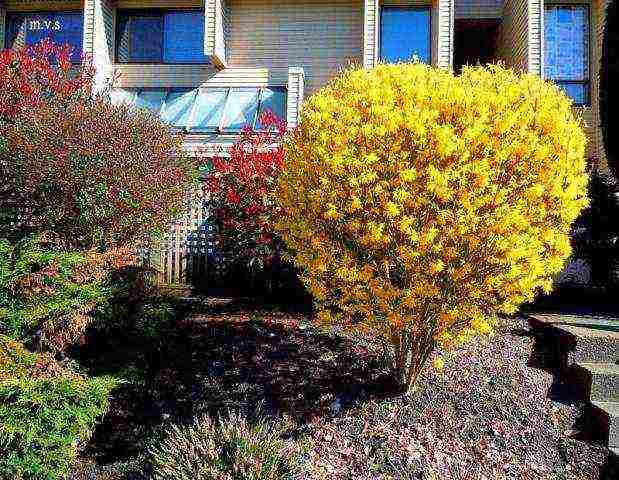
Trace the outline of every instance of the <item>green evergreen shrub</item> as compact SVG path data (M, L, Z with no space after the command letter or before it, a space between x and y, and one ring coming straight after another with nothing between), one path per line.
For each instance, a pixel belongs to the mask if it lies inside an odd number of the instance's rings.
M98 420L108 408L108 395L117 382L108 378L89 378L64 370L50 355L30 353L20 343L0 334L0 479L27 480L56 480L65 478L75 460L80 446L87 441Z
M20 341L36 340L34 346L38 348L59 351L63 350L81 336L92 320L91 313L95 308L101 308L117 291L112 284L112 272L126 264L132 264L133 259L129 252L116 250L104 253L65 251L51 239L41 235L28 237L15 243L0 238L0 333Z

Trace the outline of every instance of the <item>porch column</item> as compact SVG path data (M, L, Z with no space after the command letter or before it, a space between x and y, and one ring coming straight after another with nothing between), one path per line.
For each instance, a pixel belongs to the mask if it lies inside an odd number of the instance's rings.
M363 37L363 68L373 68L378 61L379 57L379 32L379 0L364 0L364 14Z
M518 70L538 75L543 75L543 28L544 0L505 0L503 8L503 16L497 48L498 59L504 62L506 66Z
M437 9L435 26L437 34L433 39L436 43L436 66L449 70L453 70L454 32L455 4L455 0L436 0L433 8Z
M95 89L104 89L110 81L113 74L114 52L114 24L115 10L112 4L112 0L85 0L84 7L84 29L83 46L84 52L92 57L93 64L96 69L95 84Z
M0 5L0 49L3 49L5 46L5 35L6 13L6 8Z
M212 64L218 68L226 68L226 42L228 27L228 9L226 0L205 0L205 28L204 43L205 55L209 58Z
M527 69L528 73L543 76L543 47L544 37L543 33L544 29L544 0L527 0L528 13L528 48Z
M286 107L287 126L290 130L297 126L299 121L300 107L302 103L304 95L304 71L303 67L295 66L291 66L288 70L287 95L287 109Z

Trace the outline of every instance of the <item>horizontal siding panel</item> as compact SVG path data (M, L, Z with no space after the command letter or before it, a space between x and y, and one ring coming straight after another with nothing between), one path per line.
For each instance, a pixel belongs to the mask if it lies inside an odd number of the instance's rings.
M475 19L498 18L502 17L503 5L503 0L455 0L455 19ZM519 0L523 2L528 0Z
M5 0L3 3L5 7L8 11L23 11L46 10L81 10L85 4L84 0L79 1L67 0L31 0L33 1L25 0Z
M504 0L503 19L500 29L497 47L497 59L503 61L508 67L523 71L527 71L529 67L529 11L528 0Z
M203 0L119 0L116 2L118 8L133 8L137 9L142 8L202 8L203 4Z
M288 66L303 66L305 71L305 88L309 94L326 83L344 67L351 62L361 63L363 59L363 3L359 0L301 0L294 2L279 0L228 0L229 16L229 34L227 48L228 68L262 68L282 70Z

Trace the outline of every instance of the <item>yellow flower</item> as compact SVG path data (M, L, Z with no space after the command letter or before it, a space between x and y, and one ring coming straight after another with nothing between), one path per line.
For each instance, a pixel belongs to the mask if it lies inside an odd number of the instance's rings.
M434 366L436 370L441 370L444 368L445 364L445 363L442 357L436 357L433 361L433 366Z
M435 261L430 264L430 271L433 273L439 273L443 271L445 267L444 263L440 259Z
M393 217L394 217L400 214L400 210L398 207L398 205L393 202L388 202L385 206L385 210L388 216Z
M417 173L415 169L413 168L409 168L400 172L400 178L405 182L414 182L417 177Z

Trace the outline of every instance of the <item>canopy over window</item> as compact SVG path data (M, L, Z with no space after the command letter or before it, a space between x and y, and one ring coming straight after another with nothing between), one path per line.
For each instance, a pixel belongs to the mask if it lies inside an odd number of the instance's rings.
M159 115L164 122L174 127L192 133L237 133L248 127L258 130L264 129L259 120L261 114L268 110L284 121L286 112L286 90L282 87L260 87L216 88L208 87L196 89L153 89L149 88L128 90L116 89L112 95L112 102L117 103L124 103L149 110Z
M81 61L83 37L83 12L46 12L8 13L5 44L9 48L20 48L38 43L42 40L48 38L59 44L68 44L72 49L71 59L75 64Z

